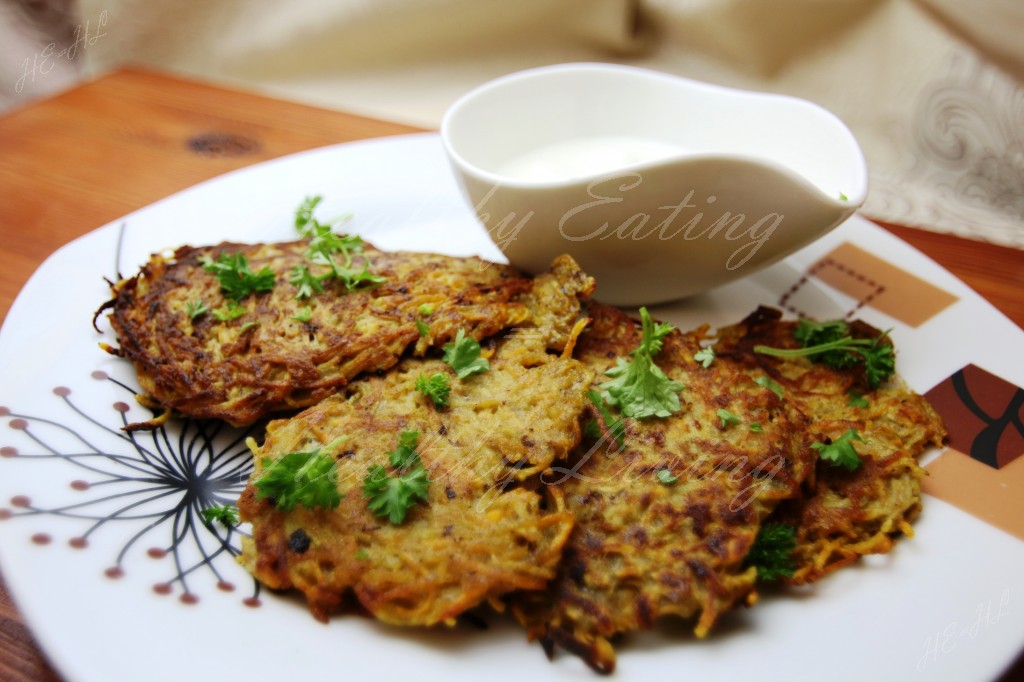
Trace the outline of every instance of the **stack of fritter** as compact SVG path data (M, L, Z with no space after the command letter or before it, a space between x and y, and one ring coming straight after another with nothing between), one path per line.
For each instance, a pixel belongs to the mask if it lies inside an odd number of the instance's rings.
M241 518L253 524L252 542L245 542L242 561L260 581L274 589L296 588L306 595L313 613L322 620L333 611L352 606L343 600L353 594L358 606L386 622L408 625L448 623L466 610L514 590L540 590L554 574L574 519L547 490L536 491L537 476L576 447L592 372L576 360L546 352L563 350L570 342L581 296L588 295L593 283L564 257L551 273L538 277L524 298L529 314L515 332L495 341L488 371L459 380L441 360L408 358L387 374L365 378L291 419L271 422L264 444L255 453L258 463L253 481L288 453L312 451L340 437L349 437L338 449L332 473L344 498L336 508L281 510L271 498L260 499L252 480L240 500ZM386 466L400 431L421 434L416 450L430 480L426 504L415 505L401 524L393 524L371 512L359 487L371 466ZM416 390L417 378L442 373L452 381L446 407L439 409Z
M557 645L574 652L600 673L615 669L613 637L652 626L661 615L691 617L701 638L729 608L755 602L758 569L749 559L760 530L769 522L796 529L791 583L811 582L867 553L886 552L920 512L919 453L943 439L942 423L927 403L895 379L873 389L857 368L833 369L804 358L778 358L755 351L757 345L794 349L794 323L762 307L740 323L719 331L710 354L707 328L667 334L655 361L668 380L679 383L679 410L662 417L621 419L600 401L608 371L637 348L643 334L635 321L618 310L588 300L595 285L568 256L557 259L550 272L533 279L477 259L367 250L373 273L386 281L350 291L340 287L304 301L284 274L303 262L307 242L182 248L171 257L155 257L137 276L115 285L111 318L120 346L116 353L135 362L147 401L176 413L246 424L277 411L308 407L296 416L272 422L256 454L256 469L239 503L242 519L252 524L252 540L245 543L241 562L270 589L299 589L320 620L337 611L364 611L390 623L409 625L448 623L480 603L510 609L550 656ZM308 453L327 455L334 505L289 506L260 490L260 481L290 456ZM195 313L197 300L211 308L227 304L222 284L202 265L226 252L244 254L253 270L265 267L279 274L272 290L245 296L234 304L242 323ZM405 437L420 472L418 500L398 522L381 517L368 503L369 472L396 468L395 448ZM437 356L460 334L483 341L488 370L462 377ZM819 459L818 449L856 430L858 466L847 469ZM420 383L441 374L451 393L432 403ZM879 338L879 331L854 322L853 335Z

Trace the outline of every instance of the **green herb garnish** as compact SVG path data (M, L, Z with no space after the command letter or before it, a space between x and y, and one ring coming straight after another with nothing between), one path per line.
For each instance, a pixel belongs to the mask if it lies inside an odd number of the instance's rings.
M298 309L292 319L299 322L306 323L312 320L312 309L307 306Z
M215 261L206 256L199 259L206 271L214 273L226 298L234 301L238 301L255 292L269 291L273 288L275 280L274 273L267 267L262 268L259 272L254 272L250 269L247 258L241 253L229 254L221 253Z
M796 531L794 527L785 524L775 523L766 523L761 527L749 552L744 562L744 566L754 566L757 571L757 579L767 581L773 581L783 578L793 577L796 567L793 552L796 547Z
M721 428L725 429L732 425L741 423L741 418L728 410L721 408L717 410L717 415L721 421Z
M864 442L855 429L850 429L841 436L830 443L816 442L810 447L818 451L820 459L830 462L834 466L841 466L850 471L855 471L861 464L861 459L853 446L852 441Z
M884 342L889 332L884 332L875 339L852 338L849 333L849 325L841 320L814 322L802 318L794 330L794 336L804 347L799 349L783 349L760 345L754 347L755 352L783 358L805 357L835 369L846 369L859 364L863 365L865 380L870 388L877 388L879 384L893 374L895 367L895 358L892 346Z
M780 385L765 375L761 375L754 379L755 383L773 392L781 399L783 398L784 390Z
M661 351L663 339L674 329L672 325L653 322L646 308L640 308L642 336L639 346L631 353L631 360L617 358L615 367L605 372L612 380L601 385L607 404L619 408L623 415L639 419L651 417L667 417L680 409L678 392L684 389L683 385L668 378L654 362L653 357Z
M238 525L239 521L238 508L233 505L216 505L199 510L206 525L211 526L216 522L220 523L224 526L230 528Z
M186 312L191 319L194 319L210 311L210 309L205 302L200 299L194 300L186 303Z
M296 298L302 299L311 297L315 294L323 291L323 287L322 280L330 276L330 272L320 277L313 275L305 264L300 264L292 269L289 275L289 282L297 287Z
M590 389L587 394L589 399L601 415L608 433L613 437L620 448L624 445L625 433L625 425L622 418L616 419L606 407L601 395L597 391ZM590 423L594 423L597 430L596 437L600 438L601 434L600 427L594 422Z
M855 392L850 392L849 395L848 407L866 408L870 406L869 401L862 395Z
M420 337L427 338L430 332L430 326L422 320L418 319L415 323L416 328L418 333Z
M667 469L661 469L657 471L656 476L659 481L660 482L665 485L670 485L676 482L679 479L675 476Z
M714 360L715 358L715 352L713 348L709 346L701 349L693 356L695 361L699 362L704 368L709 368Z
M271 498L277 508L287 511L299 504L308 509L319 508L333 509L338 506L343 496L338 490L335 473L336 460L329 453L348 437L340 436L326 445L309 451L288 453L277 459L265 458L261 460L262 472L255 480L257 499Z
M444 345L443 361L453 368L460 380L473 374L488 371L489 363L487 359L481 357L481 348L479 342L474 338L465 336L464 330L460 329L457 333L455 340Z
M754 422L749 425L749 431L756 433L761 433L763 430L761 423Z
M213 310L212 313L217 320L222 322L226 322L239 318L247 312L246 308L235 301L229 301L226 305L220 308Z
M441 371L428 377L427 375L421 374L416 381L415 388L426 397L430 398L437 408L445 408L448 404L448 398L451 388L447 375Z
M399 524L404 521L409 510L416 501L427 501L427 492L430 481L419 457L415 450L418 444L419 433L415 431L403 431L400 436L398 448L389 453L389 463L396 472L392 476L383 465L375 465L369 468L363 483L362 490L368 502L368 508L378 516L387 518L392 524Z
M351 216L347 215L328 223L321 223L314 215L315 209L322 200L322 196L313 196L305 199L296 211L295 226L299 234L309 240L306 257L313 263L326 266L330 269L323 275L314 277L303 272L297 267L292 273L292 281L300 287L300 294L311 295L322 290L323 281L333 278L340 280L350 291L364 284L377 284L386 281L385 277L372 274L369 270L369 260L362 255L363 241L358 235L336 234L333 230L348 221ZM357 255L361 263L356 264Z

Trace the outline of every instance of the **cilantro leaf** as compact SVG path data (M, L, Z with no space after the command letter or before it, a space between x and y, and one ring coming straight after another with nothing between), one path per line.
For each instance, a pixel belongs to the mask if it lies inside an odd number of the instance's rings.
M258 499L272 498L277 508L287 512L299 504L309 509L320 507L330 509L337 507L343 496L337 489L335 466L337 462L329 453L348 437L341 436L323 446L309 451L288 453L277 459L265 458L261 460L262 471L254 482Z
M792 526L779 523L766 523L761 527L743 565L756 567L758 580L772 581L793 576L796 568L793 552L796 547L796 529Z
M615 419L612 414L605 405L600 393L591 389L587 394L589 399L599 412L609 433L615 440L620 449L624 444L625 434L625 425L622 418ZM597 439L601 436L600 426L595 423L597 430Z
M211 527L215 522L219 522L226 527L233 527L238 525L239 521L238 508L233 505L218 505L201 509L200 513L203 518L206 525Z
M362 490L368 502L368 507L376 516L387 517L392 524L399 524L404 521L409 510L416 501L427 502L427 492L430 482L427 473L416 451L420 434L415 431L403 431L399 438L399 446L389 454L389 464L397 471L397 475L389 475L385 467L381 465L370 466L363 482Z
M704 348L703 348L694 354L694 360L700 363L705 368L709 368L715 358L715 350L709 346Z
M856 429L850 429L841 436L830 443L816 442L810 446L818 452L820 459L830 462L834 466L842 466L851 471L855 471L861 464L860 456L853 447L852 441L863 441Z
M472 374L484 372L489 370L489 363L487 359L481 357L481 348L479 343L475 338L465 336L464 330L460 329L457 333L455 340L444 345L443 361L452 367L460 379L464 379Z
M312 309L307 306L298 309L292 319L296 321L306 323L311 321L312 317Z
M631 360L617 358L615 367L604 372L613 379L601 385L608 404L619 408L625 416L640 419L651 417L667 417L680 410L678 392L684 389L683 385L668 378L654 362L653 357L661 351L663 339L674 329L671 325L653 322L646 308L640 308L642 335L640 344L631 354Z
M415 388L426 397L430 398L437 408L445 408L448 404L448 398L451 388L447 375L442 372L438 372L428 377L427 375L421 374L416 381Z
M760 433L764 430L761 424L757 422L749 424L749 430L754 433Z
M418 318L415 323L416 328L418 333L420 337L427 337L430 333L430 329L429 325L422 320Z
M214 274L220 284L221 290L228 299L235 301L239 301L252 293L271 290L274 286L275 278L274 273L267 267L262 268L259 272L253 272L250 268L246 256L240 252L233 254L221 253L215 261L205 255L200 259L205 270Z
M788 358L807 356L813 361L835 369L845 369L863 364L865 381L872 390L895 372L895 358L891 344L884 342L889 332L884 332L874 339L854 338L850 335L848 324L841 320L818 322L801 319L794 330L794 338L804 346L798 349L783 349L760 345L754 347L755 352L777 357Z
M659 481L660 482L665 485L670 485L678 480L678 477L672 475L668 469L661 469L657 471L656 476Z

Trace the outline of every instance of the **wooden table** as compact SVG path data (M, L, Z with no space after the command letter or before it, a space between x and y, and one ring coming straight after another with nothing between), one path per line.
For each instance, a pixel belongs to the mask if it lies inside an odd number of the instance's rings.
M5 317L12 301L31 274L52 251L76 237L172 193L228 171L282 155L339 142L420 131L407 126L276 100L136 69L124 69L47 100L0 117L0 263L0 318ZM886 225L893 233L923 251L974 288L1019 325L1024 328L1024 251L898 226ZM9 682L51 681L60 679L43 658L0 580L0 678ZM1024 679L1024 659L1004 679Z

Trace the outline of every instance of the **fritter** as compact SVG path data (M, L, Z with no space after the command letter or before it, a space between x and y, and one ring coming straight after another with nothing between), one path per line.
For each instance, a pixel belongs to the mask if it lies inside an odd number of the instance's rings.
M606 428L602 440L585 440L567 467L557 468L547 481L564 496L566 510L577 518L557 575L546 592L513 595L509 603L532 639L539 639L550 656L556 644L580 656L597 671L608 673L615 667L615 653L609 640L619 633L651 628L660 616L697 617L695 632L700 638L707 634L721 614L753 594L757 570L743 563L763 521L781 500L797 495L816 458L805 439L806 419L798 410L728 362L715 362L707 369L694 359L703 334L672 332L655 360L669 378L682 383L681 410L669 417L626 421L622 447ZM594 303L588 308L592 323L577 342L576 358L595 373L595 390L607 379L603 373L636 348L642 336L635 323L621 311ZM724 419L719 411L726 410L736 421Z
M811 418L810 440L829 444L854 428L862 439L854 444L862 463L854 472L821 460L801 496L780 505L771 520L796 527L795 573L787 582L799 584L815 581L867 554L888 552L897 538L914 534L911 525L921 511L920 478L925 475L916 458L928 447L941 444L946 434L941 419L927 401L894 378L873 390L866 385L860 368L832 369L803 357L782 359L755 352L753 347L760 344L780 348L799 348L793 333L797 322L782 320L778 310L760 308L740 323L718 331L717 355L742 364L751 375L766 375L783 388L784 395ZM882 332L859 320L850 324L854 338L877 338Z
M110 318L120 348L110 350L136 364L144 404L198 418L221 418L235 425L250 424L275 411L293 410L315 404L361 373L385 370L394 365L408 348L420 355L451 340L459 329L478 340L523 322L530 314L523 298L532 282L510 267L477 259L404 252L383 252L367 246L363 249L373 274L387 278L383 283L350 291L341 282L330 282L324 291L300 300L298 284L290 282L293 268L307 263L305 240L285 243L248 245L228 243L201 247L183 246L170 255L155 254L136 276L114 284ZM203 258L216 260L223 254L245 256L253 273L269 267L275 278L272 290L250 294L231 306L216 275L204 269ZM308 264L314 275L323 275L329 266ZM215 312L226 309L236 316L222 321Z
M321 620L338 611L363 610L385 622L403 625L450 624L462 612L514 590L540 590L554 574L574 520L556 495L536 485L537 474L568 454L581 439L580 420L593 374L578 361L548 352L571 348L582 296L588 296L594 285L568 258L560 258L552 273L539 276L524 301L530 313L520 328L493 343L488 371L459 379L443 361L408 357L386 374L364 377L291 419L270 422L264 444L255 451L257 468L238 504L242 520L252 522L252 538L243 542L242 564L261 582L274 590L295 589L304 593L313 614ZM347 434L348 438L338 449L333 474L343 498L334 509L296 507L284 512L271 498L258 499L256 480L288 453L310 451ZM360 487L371 466L387 466L400 432L419 432L417 452L430 480L425 503L414 504L400 525L373 514ZM447 407L440 410L416 390L417 378L443 372L452 385Z

